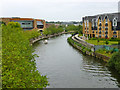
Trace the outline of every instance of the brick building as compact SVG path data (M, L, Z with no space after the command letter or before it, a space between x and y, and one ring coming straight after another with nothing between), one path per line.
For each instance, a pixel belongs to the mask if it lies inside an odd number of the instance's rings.
M93 38L91 37L106 38L112 38L112 37L116 38L120 38L120 20L119 15L120 17L120 12L116 13L103 14L92 16L86 16L82 18L83 20L83 35L86 36L90 37Z
M8 24L10 22L17 22L21 24L21 28L25 29L23 30L28 30L37 29L41 31L45 29L47 27L45 26L46 24L45 20L38 19L28 18L23 18L13 17L11 18L0 18L0 21L6 23L4 24Z

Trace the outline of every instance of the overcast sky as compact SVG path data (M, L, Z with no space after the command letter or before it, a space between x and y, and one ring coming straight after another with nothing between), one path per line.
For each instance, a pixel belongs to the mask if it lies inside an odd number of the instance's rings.
M111 13L118 12L118 1L120 0L0 0L0 17L19 17L28 18L45 19L47 21L81 21L82 19L82 17L90 15L90 16L93 15L107 13Z

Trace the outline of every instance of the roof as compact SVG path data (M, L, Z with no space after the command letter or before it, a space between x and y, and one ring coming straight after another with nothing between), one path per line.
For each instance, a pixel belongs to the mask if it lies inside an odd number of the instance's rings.
M117 18L118 22L120 22L120 12L116 13L110 13L100 14L93 16L87 16L83 17L83 20L89 20L91 23L92 19L98 19L98 17L102 17L101 18L103 21L106 16L107 16L111 22L114 18Z

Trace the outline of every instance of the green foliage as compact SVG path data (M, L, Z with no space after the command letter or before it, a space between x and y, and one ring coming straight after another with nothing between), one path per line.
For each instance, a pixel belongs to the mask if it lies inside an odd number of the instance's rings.
M41 36L41 34L36 30L32 30L28 31L24 31L24 36L26 36L26 38L31 39L31 38L35 38L39 36Z
M15 23L11 22L6 26L3 26L2 29L2 62L2 87L5 88L42 88L47 86L48 84L47 77L45 76L41 76L36 67L35 62L34 55L31 54L33 53L32 46L30 46L30 43L24 31L20 28L19 23Z
M21 28L21 25L17 22L9 22L7 26L13 28Z
M109 43L109 41L107 39L106 42L107 46Z
M6 25L6 23L2 21L0 21L0 26L5 25Z
M120 41L120 39L118 38L113 38L113 37L108 40L110 41Z
M108 50L104 48L101 49L99 49L96 51L95 52L102 54L106 56L111 57L112 55L113 54L119 51L116 51L116 48L115 48Z
M109 61L108 64L109 67L117 70L119 74L120 72L120 52L118 52L114 54L113 55Z
M83 31L82 30L82 26L81 25L77 26L73 25L70 25L65 28L66 32L71 31L75 31L75 33L80 33L81 35Z
M67 40L71 45L71 43L78 46L82 48L83 55L84 54L86 54L86 51L92 52L91 49L86 47L81 44L76 42L73 40L72 39L70 36Z
M64 31L62 26L56 27L54 24L52 25L48 28L45 29L43 33L43 34L48 35L56 34Z
M97 41L98 42L100 42L99 38Z

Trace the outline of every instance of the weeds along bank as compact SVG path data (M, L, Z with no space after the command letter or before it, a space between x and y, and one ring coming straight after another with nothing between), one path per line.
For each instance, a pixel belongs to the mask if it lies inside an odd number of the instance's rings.
M120 73L120 57L119 59L120 55L120 51L115 53L111 54L111 57L108 57L108 56L104 54L105 55L101 55L101 53L90 51L92 50L88 48L79 43L75 42L72 38L73 37L69 37L67 40L71 45L81 51L83 54L93 56L101 59L107 62L107 66L110 68L115 70L118 71L119 75ZM102 49L101 48L101 50L102 50Z
M34 60L35 55L32 55L33 51L32 46L30 46L29 38L36 37L40 34L36 32L25 32L20 28L20 24L18 23L14 23L12 22L7 25L8 26L2 25L2 87L5 88L42 88L47 86L48 84L47 77L45 76L41 76L41 75L36 68L35 59Z

